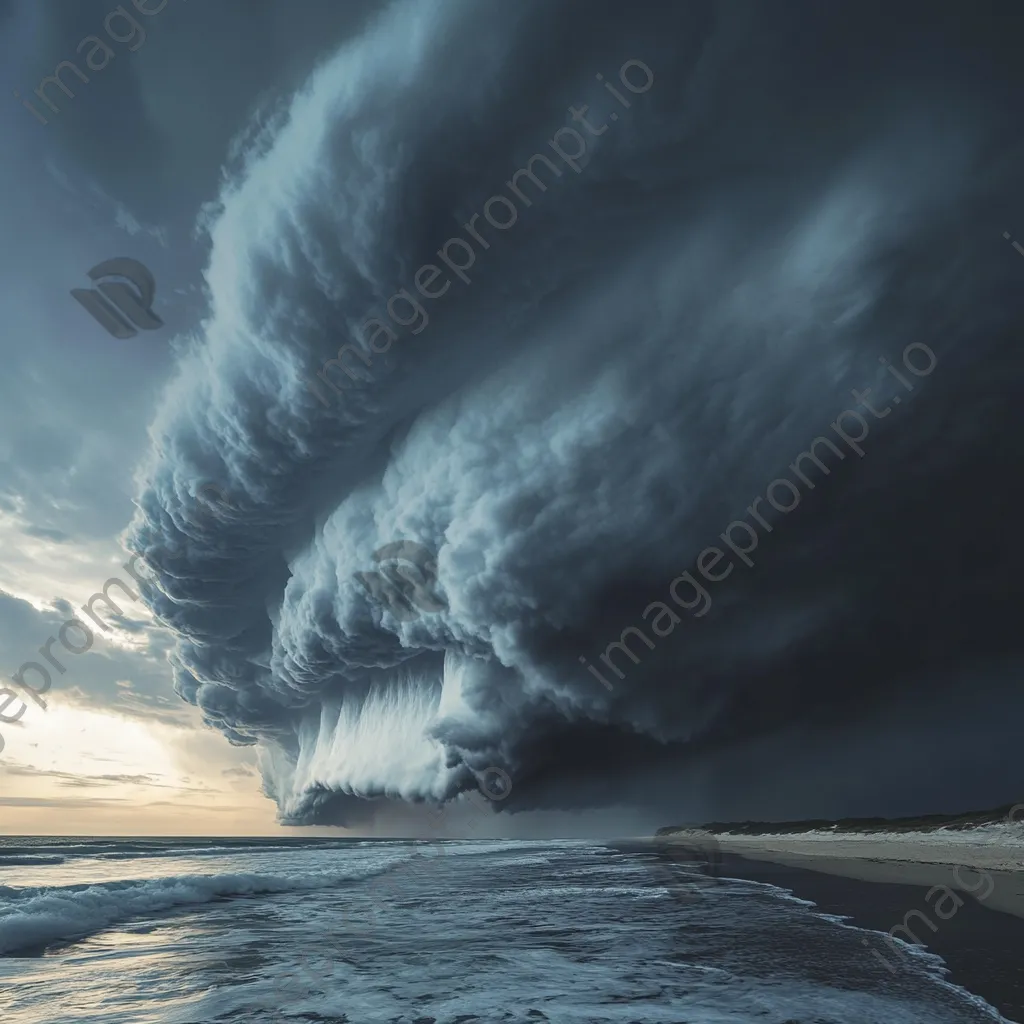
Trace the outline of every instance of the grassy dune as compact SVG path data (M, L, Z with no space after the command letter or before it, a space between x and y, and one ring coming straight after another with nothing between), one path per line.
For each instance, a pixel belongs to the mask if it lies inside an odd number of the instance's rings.
M700 830L711 833L726 833L751 835L772 834L777 835L817 831L835 834L848 833L877 833L926 832L941 829L965 830L985 825L1006 823L1010 810L1017 805L1008 804L991 810L961 813L957 815L939 814L894 818L847 818L836 820L819 819L785 822L716 822L700 824L666 826L657 830L656 836L666 836L677 832Z

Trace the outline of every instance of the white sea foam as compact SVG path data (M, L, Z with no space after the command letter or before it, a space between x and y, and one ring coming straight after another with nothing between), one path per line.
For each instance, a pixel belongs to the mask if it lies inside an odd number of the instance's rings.
M36 890L4 890L4 905L0 906L0 954L40 946L60 940L79 939L113 925L182 907L208 903L224 898L324 889L380 874L405 858L399 857L374 868L350 869L344 873L318 872L290 876L252 874L188 875Z
M649 859L579 842L470 842L435 844L383 842L289 850L236 849L208 875L186 859L179 874L97 880L89 884L10 887L0 890L0 950L21 952L110 929L101 942L68 943L54 972L54 960L21 955L0 962L11 982L5 1024L34 1024L42 1020L73 1024L182 1024L223 1019L268 1024L287 1019L454 1023L469 1018L518 1024L547 1020L564 1024L673 1024L677 1021L826 1020L844 1024L989 1024L1000 1019L988 1005L944 980L941 960L913 952L895 978L862 946L863 931L818 914L812 906L767 883L722 878L701 889L698 900L671 901ZM95 860L35 868L32 875L60 877L95 870ZM103 871L140 866L140 861L105 861Z

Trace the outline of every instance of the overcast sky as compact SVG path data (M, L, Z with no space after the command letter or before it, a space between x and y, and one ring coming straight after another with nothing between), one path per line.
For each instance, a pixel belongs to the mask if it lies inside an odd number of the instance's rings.
M8 680L111 577L134 551L154 576L87 654L68 654L47 695L13 724L0 721L3 831L257 833L297 827L428 829L422 805L464 800L497 771L512 787L476 827L491 832L647 829L676 819L918 813L1013 801L1024 783L1018 752L1021 569L1016 476L1024 258L1003 235L1024 240L1019 6L1009 2L623 4L609 0L365 0L140 0L111 21L109 0L2 0L0 46L9 99L0 113L3 334L0 415L0 664ZM124 255L153 271L160 328L114 339L69 296L96 263ZM430 552L429 608L397 615L358 582L382 546L402 540ZM361 347L365 373L339 390L315 376L344 343ZM56 114L33 92L61 61L90 57L87 84L65 70ZM830 473L800 477L792 462L823 434ZM231 507L203 514L197 491L212 481Z

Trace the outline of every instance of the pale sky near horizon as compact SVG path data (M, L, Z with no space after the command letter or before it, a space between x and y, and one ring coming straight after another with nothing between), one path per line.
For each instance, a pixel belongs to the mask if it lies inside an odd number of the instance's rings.
M247 835L308 834L309 830L281 827L275 820L275 804L261 793L254 748L232 746L220 733L202 726L198 711L173 696L169 667L162 663L163 650L152 652L125 633L116 645L100 642L91 651L78 656L51 649L67 669L45 696L46 710L28 700L26 711L17 724L0 723L6 746L1 754L0 835ZM0 588L45 607L51 578L43 573L34 592L6 566L0 566ZM148 662L146 680L166 687L165 702L154 693L148 702L132 702L132 669ZM89 682L103 678L112 681L124 710L106 707L92 696ZM99 587L83 588L66 576L57 594L78 607ZM90 570L99 584L115 570L82 557L80 579ZM124 602L140 621L150 618L143 605ZM39 644L25 633L25 661ZM324 834L340 834L342 830L325 828ZM18 711L20 702L7 710Z
M32 704L23 719L25 725L9 736L3 772L3 833L29 835L161 835L268 835L291 831L276 824L273 803L261 795L252 752L231 747L219 734L198 727L198 723L174 725L89 710L71 699L56 698L45 713Z

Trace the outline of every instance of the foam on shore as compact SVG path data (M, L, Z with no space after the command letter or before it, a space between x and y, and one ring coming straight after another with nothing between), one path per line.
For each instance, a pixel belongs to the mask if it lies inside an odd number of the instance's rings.
M659 836L659 844L707 844L710 838L723 851L751 859L767 861L867 881L928 886L943 885L969 895L990 908L1024 917L1024 826L1020 823L987 825L968 829L939 828L927 831L872 832L835 834L826 830L786 833L743 834L680 829Z

